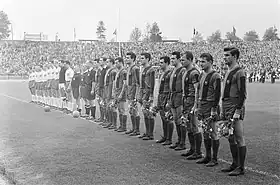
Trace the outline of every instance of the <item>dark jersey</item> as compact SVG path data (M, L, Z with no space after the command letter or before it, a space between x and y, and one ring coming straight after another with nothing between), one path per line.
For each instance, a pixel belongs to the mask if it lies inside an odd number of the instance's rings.
M195 97L195 89L194 84L198 83L199 81L199 71L194 67L185 72L185 74L183 76L183 88L184 96L187 97Z
M198 87L199 97L199 101L204 102L202 101L210 102L214 102L213 107L217 107L218 106L221 94L221 78L219 74L217 72L213 71L209 73L202 73L199 78L200 79Z
M92 86L92 82L95 82L95 77L96 71L93 69L91 69L85 73L84 79L84 83L88 86Z
M80 73L75 73L72 79L71 83L71 87L74 88L79 88L80 84L81 84L81 80L82 76Z
M247 95L246 88L246 78L244 70L242 69L238 66L237 66L232 69L228 71L225 77L224 85L223 90L222 96L222 100L225 101L232 99L236 99L238 100L237 107L235 108L241 109L244 105L245 100Z
M59 75L59 83L65 83L66 82L65 77L66 70L63 66L60 70Z
M106 73L109 68L110 67L105 67L107 68L103 68L101 71L100 77L99 80L99 86L100 88L104 88L105 81L104 83Z

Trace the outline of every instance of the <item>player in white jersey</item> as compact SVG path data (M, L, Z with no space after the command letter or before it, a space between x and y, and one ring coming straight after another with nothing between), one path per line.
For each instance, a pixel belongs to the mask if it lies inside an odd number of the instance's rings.
M43 97L43 104L46 105L47 105L47 68L46 64L43 68L42 77L43 87L42 91Z
M31 102L34 102L35 88L35 72L32 68L30 75L29 73L29 84L28 84L31 95Z
M43 70L40 68L38 68L37 78L38 86L38 93L37 91L38 98L38 102L40 105L43 101Z
M51 75L52 71L52 67L51 64L49 64L45 67L47 68L46 71L46 104L52 106L54 105L52 105L51 92L51 83L52 75L51 77L52 73Z
M54 72L55 70L54 79L55 79L54 84L54 85L55 101L58 108L61 109L62 109L62 102L60 93L59 88L59 75L61 68L58 63L57 61L55 64L55 68Z
M65 82L66 96L66 109L69 111L73 111L73 106L74 106L73 102L73 98L70 86L71 82L72 79L74 75L74 71L73 70L70 66L70 62L69 61L65 61L65 65L64 66L66 70L65 74L65 78L66 84Z

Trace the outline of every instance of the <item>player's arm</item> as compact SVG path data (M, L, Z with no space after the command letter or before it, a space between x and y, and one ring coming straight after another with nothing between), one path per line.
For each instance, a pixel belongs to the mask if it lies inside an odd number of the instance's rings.
M201 78L200 77L199 75L198 77L198 81L195 85L194 83L195 91L195 107L197 107L199 98L200 84L199 83Z
M92 70L91 73L91 82L92 80L91 84L92 82L92 87L91 91L94 92L95 90L96 80L95 75L96 77L95 73L96 72Z
M211 111L212 112L216 114L217 114L217 112L218 108L221 95L221 76L218 74L217 74L215 79L213 83L214 89L214 103L212 108Z
M123 95L124 91L125 93L125 88L127 87L128 81L127 77L127 73L124 73L123 76L123 78L125 82L122 87L121 93L120 94L118 98L120 99ZM116 79L115 78L115 80L116 80Z
M151 87L150 85L151 90L150 88L151 91L150 96L150 100L152 100L153 102L154 98L154 94L155 80L155 71L153 68L152 71L150 73L150 83Z
M240 70L237 74L237 86L239 94L239 99L238 103L236 107L236 109L239 109L240 110L244 105L247 93L246 90L246 79L245 74L243 70Z
M195 93L195 99L193 111L197 108L198 101L199 83L199 75L198 71L194 71L194 73L191 80L192 80L192 83L194 87Z
M140 86L140 70L137 66L136 69L134 71L134 75L136 82L136 94L135 96L138 100L138 98L141 99Z

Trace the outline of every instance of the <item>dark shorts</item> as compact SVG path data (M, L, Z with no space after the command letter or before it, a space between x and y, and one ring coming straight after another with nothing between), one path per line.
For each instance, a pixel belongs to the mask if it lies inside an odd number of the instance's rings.
M35 87L31 87L30 89L31 95L35 95L36 90Z
M90 100L94 100L95 98L95 93L93 96L91 93L92 87L88 85L87 84L84 88L85 94L85 99Z
M73 88L72 86L72 90L73 98L76 99L80 98L80 95L79 88L75 87Z
M201 119L205 119L210 117L211 115L211 110L213 106L214 102L204 101L199 101L198 106L198 117L199 121ZM217 111L219 116L219 105L218 107L218 110Z
M186 97L184 98L183 99L183 113L187 113L186 114L190 113L194 105L195 101L195 97Z
M46 90L50 90L51 88L51 80L48 80L46 83Z
M81 86L80 89L81 94L81 98L86 98L86 90L85 86Z
M223 116L222 114L223 119L227 120L232 118L235 112L238 101L238 99L234 98L230 99L224 100L222 102L222 110ZM244 105L241 109L241 111L240 120L244 120L245 114L245 107Z
M171 93L171 98L170 96L171 102L171 106L174 110L175 109L183 105L183 96L181 92L173 92L175 93Z

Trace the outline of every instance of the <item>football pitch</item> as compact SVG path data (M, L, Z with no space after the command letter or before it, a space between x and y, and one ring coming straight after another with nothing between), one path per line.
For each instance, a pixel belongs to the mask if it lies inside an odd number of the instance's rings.
M210 185L255 184L280 184L280 84L260 84L256 83L248 84L248 97L246 103L245 133L247 146L246 175L237 177L229 177L223 173L219 172L221 168L226 166L231 160L227 139L222 138L219 153L219 165L210 169L202 165L196 164L195 161L188 161L179 155L183 152L178 152L151 141L143 141L135 137L130 137L122 133L118 133L101 127L95 123L81 119L76 119L58 111L44 112L43 108L37 105L29 103L31 99L26 81L0 81L0 168L4 176L17 184L33 185L142 185L154 184L159 185L198 185L205 184ZM156 118L155 138L160 139L162 131L160 118ZM141 130L143 131L144 125L141 121ZM174 131L174 142L176 139L176 131ZM130 125L130 118L127 123Z

